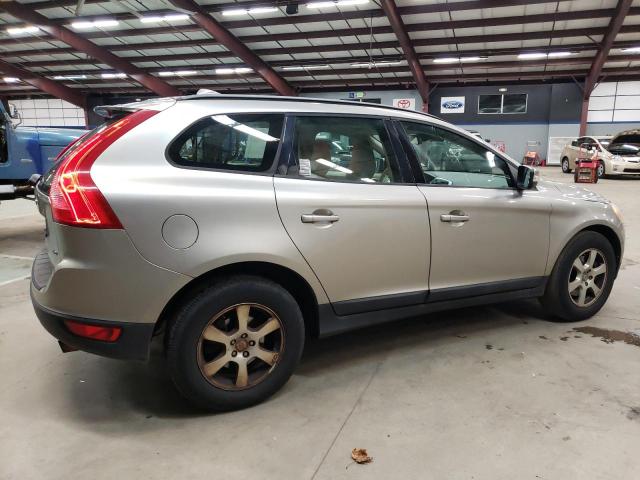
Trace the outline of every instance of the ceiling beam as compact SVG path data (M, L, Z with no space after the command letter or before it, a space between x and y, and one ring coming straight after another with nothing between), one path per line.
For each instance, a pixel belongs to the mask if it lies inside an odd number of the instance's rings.
M192 0L170 0L177 8L191 12L191 18L215 39L240 58L250 67L256 72L281 95L290 96L294 96L297 94L294 88L242 42L219 22Z
M128 75L133 79L155 93L161 96L173 96L181 94L167 83L145 72L124 59L93 43L70 30L54 23L44 16L32 10L24 4L11 1L2 3L2 9L6 11L11 15L38 27L53 37L77 50L90 56Z
M403 20L396 4L394 0L381 0L381 6L389 22L402 49L410 69L418 91L423 103L422 108L424 112L428 112L429 90L429 84L412 43L409 37Z
M588 74L586 77L583 89L583 97L579 135L582 136L586 134L586 130L588 115L588 107L591 94L602 72L602 70L617 36L623 29L623 24L626 17L630 10L633 0L619 0L615 9L615 12L610 21Z
M22 81L27 83L40 90L55 97L62 99L84 109L86 106L85 97L78 91L57 82L34 73L4 61L0 59L0 71L6 75L18 78Z

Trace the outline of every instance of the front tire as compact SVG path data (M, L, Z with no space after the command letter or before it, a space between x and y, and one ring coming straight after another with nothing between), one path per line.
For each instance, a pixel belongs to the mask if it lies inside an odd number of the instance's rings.
M273 394L285 384L298 364L303 350L305 334L303 317L298 305L290 293L278 284L263 278L251 276L235 276L216 283L200 293L179 311L168 333L167 360L170 375L179 391L188 399L201 408L218 411L241 409L262 402Z
M604 162L601 160L599 160L598 163L597 171L597 175L598 179L601 179L605 177L606 175L606 171Z
M571 171L570 167L569 160L567 157L563 157L561 164L562 172L565 173L570 173Z
M600 310L607 300L612 288L617 269L617 264L614 250L610 242L602 235L596 232L584 231L577 234L566 246L557 260L546 287L545 294L540 300L547 312L559 320L568 322L584 320L594 315Z

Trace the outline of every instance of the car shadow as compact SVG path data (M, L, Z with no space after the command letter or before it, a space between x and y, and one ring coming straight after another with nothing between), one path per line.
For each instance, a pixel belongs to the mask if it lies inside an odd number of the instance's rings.
M400 350L414 347L427 348L451 344L453 349L463 339L472 340L485 337L502 329L545 320L546 316L536 300L507 303L483 307L467 308L382 324L307 343L302 360L294 376L321 377L334 370L365 363L378 362L386 356ZM69 356L67 378L90 378L90 385L71 381L66 392L71 421L78 421L91 425L103 423L125 422L143 418L193 418L218 415L197 409L184 399L173 385L167 373L165 360L161 352L161 345L156 344L149 362L125 362L97 357L79 352L71 355L86 355L87 361ZM277 402L282 395L295 395L294 387L288 385L270 401Z

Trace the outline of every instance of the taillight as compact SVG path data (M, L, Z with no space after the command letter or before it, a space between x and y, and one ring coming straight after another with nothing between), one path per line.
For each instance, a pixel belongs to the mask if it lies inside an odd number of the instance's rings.
M120 337L122 330L120 327L107 327L94 325L90 325L69 320L65 320L64 322L68 330L75 335L90 339L111 342L115 342Z
M91 228L116 229L121 229L122 225L91 177L90 170L97 158L115 141L129 131L159 112L152 110L139 110L109 125L78 143L74 148L70 149L55 173L50 192L50 202L54 221L68 225Z

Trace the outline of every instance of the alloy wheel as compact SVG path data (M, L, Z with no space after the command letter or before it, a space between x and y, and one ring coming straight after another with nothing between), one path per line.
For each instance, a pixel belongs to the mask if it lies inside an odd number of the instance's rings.
M272 310L262 304L246 303L231 306L216 314L208 323L202 332L198 342L198 364L203 375L214 386L226 390L243 390L254 386L264 380L277 365L284 346L284 330L280 319Z
M591 305L600 297L608 279L607 270L607 264L604 254L598 249L591 248L584 251L574 260L571 269L568 282L568 289L570 297L574 304L580 307L587 307Z
M564 173L568 173L569 171L569 163L568 159L564 159L562 163L562 170Z

